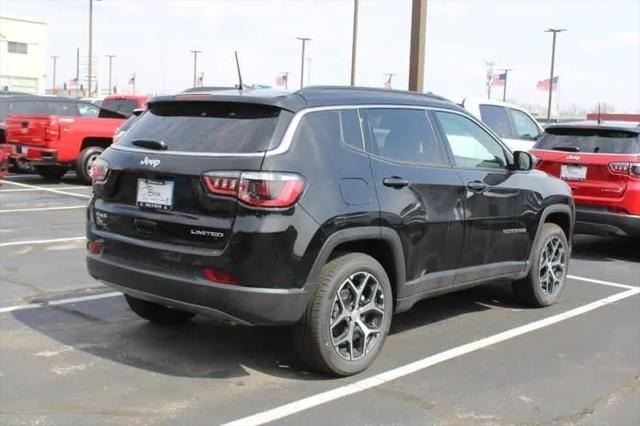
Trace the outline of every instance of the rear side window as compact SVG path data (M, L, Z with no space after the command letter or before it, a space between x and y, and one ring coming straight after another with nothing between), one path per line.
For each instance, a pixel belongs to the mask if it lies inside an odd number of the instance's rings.
M482 122L484 123L489 127L501 138L512 138L513 136L509 119L506 109L503 107L492 105L481 105L479 106Z
M535 140L539 136L540 132L537 126L528 115L521 111L509 108L509 112L513 120L514 125L517 139L531 140Z
M444 165L445 161L430 123L424 110L406 109L364 109L363 113L371 142L373 153L388 159L397 161L422 164L429 164Z
M333 141L338 141L346 145L356 149L363 150L363 143L357 110L334 110L332 111L318 111L309 113L305 115L300 124L296 138L297 139L301 138L307 140L311 140L313 144L325 145Z
M640 145L638 133L620 130L577 128L550 128L545 131L534 148L574 152L578 152L612 154L636 154L640 153Z
M102 102L101 107L102 109L118 113L127 117L131 115L134 109L138 107L137 101L130 99L106 99Z
M274 132L281 110L276 107L251 104L198 102L159 102L150 105L148 110L135 121L136 125L130 128L116 144L125 146L136 147L133 143L137 140L163 141L169 151L202 152L207 153L255 153L269 149Z

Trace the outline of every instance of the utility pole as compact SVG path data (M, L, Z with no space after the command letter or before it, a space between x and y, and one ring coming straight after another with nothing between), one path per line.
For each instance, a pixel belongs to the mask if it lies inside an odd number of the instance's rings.
M56 95L56 74L57 62L57 58L60 56L57 56L53 55L55 56L50 56L53 60L53 66L52 85L52 94L55 95Z
M514 69L501 69L502 72L503 70L504 76L503 97L503 102L507 101L506 100L507 85L508 77L508 72Z
M305 52L305 50L306 42L311 40L311 38L305 37L297 37L297 40L300 40L302 43L301 63L300 84L300 88L303 88L304 72Z
M412 0L411 23L410 53L409 76L409 91L423 92L424 86L424 72L425 56L426 34L427 0Z
M115 56L116 55L111 54L110 55L106 55L109 59L109 79L108 77L109 87L108 94L111 95L112 93L112 61Z
M313 59L312 57L308 57L307 59L306 57L307 63L307 84L311 84L311 62Z
M350 82L351 86L355 86L356 61L357 39L358 17L358 12L359 0L354 0L353 26L352 47L351 69L351 73Z
M193 71L193 87L196 87L197 77L197 55L203 51L200 50L190 50L191 54L192 52L194 56Z
M551 57L550 76L549 85L548 100L547 121L550 121L551 115L552 98L553 86L555 58L555 53L556 39L557 33L566 31L566 29L555 29L549 28L544 32L552 32L552 52Z
M494 68L494 62L492 61L485 61L485 64L487 68L486 75L487 95L487 99L491 99L491 81Z

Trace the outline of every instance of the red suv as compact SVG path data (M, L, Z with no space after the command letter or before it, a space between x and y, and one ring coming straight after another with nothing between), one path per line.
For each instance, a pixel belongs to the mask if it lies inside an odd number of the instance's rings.
M576 233L633 237L640 237L640 124L619 122L586 122L575 124L561 124L548 126L535 145L532 152L538 159L537 168L566 181L572 189L576 207Z

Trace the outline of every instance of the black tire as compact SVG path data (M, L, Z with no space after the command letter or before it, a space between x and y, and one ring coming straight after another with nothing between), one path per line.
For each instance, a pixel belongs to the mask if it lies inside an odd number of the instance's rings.
M62 166L35 166L36 173L46 180L51 181L60 181L61 179L67 171L67 168Z
M323 267L317 287L312 295L302 319L296 328L296 340L301 360L314 370L338 376L349 376L367 369L381 350L390 327L393 310L393 299L390 282L384 269L373 257L359 253L349 253L333 259ZM348 278L352 278L357 286L362 289L358 300L358 309L375 302L376 311L360 315L354 314L364 324L380 331L371 338L372 347L363 346L358 359L347 359L339 353L340 347L335 348L332 334L344 326L348 336L350 330L362 330L357 321L352 320L353 316L346 309L344 320L336 322L336 326L331 329L332 316L342 313L336 297L338 290L342 288L342 294L356 295L348 289L343 287ZM357 346L364 342L361 337ZM349 358L353 354L358 352L350 351ZM353 333L362 336L361 332ZM349 349L348 343L345 350Z
M568 267L570 253L565 233L558 225L551 223L545 223L533 248L534 251L532 264L528 274L523 280L515 281L512 285L514 295L519 302L526 305L534 307L544 307L552 305L558 298L564 289ZM547 256L548 250L545 254L545 250L550 242L558 242L562 245L563 257L557 261L562 263L562 271L552 268L555 272L551 275L544 275L543 270L549 272L549 264L543 265ZM549 291L548 284L552 279L555 283ZM548 280L543 280L542 275L548 278Z
M126 301L133 312L134 311L140 317L153 323L169 325L170 324L181 324L187 322L196 315L194 313L183 311L177 309L171 308L155 303L144 300L125 294Z
M103 148L94 146L83 149L76 161L75 170L76 168L76 173L81 182L88 185L92 184L91 177L89 172L91 165L99 156L103 152Z

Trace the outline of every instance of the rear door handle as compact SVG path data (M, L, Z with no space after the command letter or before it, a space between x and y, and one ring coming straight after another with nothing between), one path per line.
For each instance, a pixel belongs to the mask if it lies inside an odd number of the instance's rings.
M468 189L474 192L478 192L479 193L484 191L489 187L486 183L479 181L475 180L477 181L472 181L467 183L467 185L466 185Z
M410 181L407 180L400 177L394 176L392 177L388 177L383 179L383 185L387 186L388 187L399 189L407 186L410 185Z

